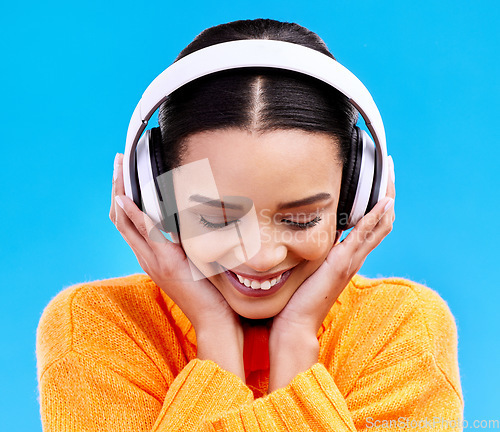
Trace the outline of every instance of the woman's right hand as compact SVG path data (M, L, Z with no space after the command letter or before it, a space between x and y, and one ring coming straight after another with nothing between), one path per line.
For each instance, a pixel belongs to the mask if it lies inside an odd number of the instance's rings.
M178 305L194 327L197 334L201 333L206 334L208 328L218 332L221 329L234 329L236 334L242 335L241 324L238 316L213 284L206 278L194 282L189 263L184 251L180 245L170 242L147 215L139 209L133 201L125 195L123 177L123 154L117 154L115 159L112 192L112 198L109 217L135 254L140 265L156 284Z

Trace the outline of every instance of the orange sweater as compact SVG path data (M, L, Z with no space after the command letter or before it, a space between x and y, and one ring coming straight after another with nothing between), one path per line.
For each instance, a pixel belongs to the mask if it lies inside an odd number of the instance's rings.
M45 308L37 330L37 362L42 424L45 432L124 431L128 432L223 431L239 432L260 431L325 431L396 430L425 427L429 430L461 430L463 404L457 359L457 336L455 323L447 304L431 289L401 278L371 279L356 275L333 306L317 334L320 344L319 361L309 369L299 374L285 387L266 394L269 374L268 363L262 359L245 365L246 383L211 360L196 359L196 335L192 326L180 309L147 275L137 274L126 277L81 284L62 290ZM266 340L262 333L254 335L255 340L245 342L246 347L264 347Z

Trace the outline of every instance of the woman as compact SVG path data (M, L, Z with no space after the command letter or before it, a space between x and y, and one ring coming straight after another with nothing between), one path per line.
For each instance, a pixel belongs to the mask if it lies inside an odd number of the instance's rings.
M358 113L343 94L315 79L284 70L241 69L221 72L191 82L172 93L159 109L160 158L163 164L158 174L172 172L178 216L180 244L166 240L157 224L124 192L123 155L116 155L110 218L134 252L145 274L81 284L64 290L46 307L38 329L37 350L42 422L46 431L244 431L345 431L418 427L460 429L463 405L457 362L456 326L446 303L431 289L401 278L368 279L356 274L366 257L392 229L395 191L393 166L386 193L340 243L339 238L347 223L340 223L346 169L352 157L350 145ZM228 23L205 30L181 52L177 60L206 47L228 41L247 39L281 40L308 47L334 58L317 35L296 24L259 19ZM248 231L237 232L251 241L230 256L223 251L227 237L247 214L253 219Z

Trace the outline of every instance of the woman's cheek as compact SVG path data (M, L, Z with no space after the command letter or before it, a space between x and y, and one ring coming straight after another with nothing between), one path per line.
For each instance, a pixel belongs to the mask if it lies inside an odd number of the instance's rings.
M245 256L247 256L252 249L258 248L258 241L255 246L252 241L249 247L249 241L243 243L241 233L233 228L229 227L223 230L216 230L214 231L206 230L201 234L182 239L182 243L185 253L201 272L207 277L220 273L224 270L218 264L230 269L241 265L245 260Z
M229 269L239 266L260 250L261 244L260 239L259 226L253 206L238 222L232 223L221 229L211 229L202 225L197 218L188 213L181 217L181 238L184 250L191 260L207 277L222 272L219 264Z
M331 249L335 240L335 232L332 234L329 229L315 229L313 228L297 234L293 246L295 252L304 259L311 261L317 260L325 257Z

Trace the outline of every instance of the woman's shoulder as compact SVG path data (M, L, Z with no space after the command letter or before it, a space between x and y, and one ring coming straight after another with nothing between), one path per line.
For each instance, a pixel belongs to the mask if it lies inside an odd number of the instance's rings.
M370 278L357 274L352 279L341 300L343 301L347 308L362 311L372 319L376 316L380 319L392 322L394 325L410 327L423 332L427 340L431 343L435 343L439 333L445 333L450 336L456 336L456 323L448 304L436 290L423 284L401 277L390 277Z
M437 291L425 285L405 278L393 277L369 278L358 274L354 276L339 298L339 305L332 320L330 330L331 336L330 340L337 351L338 359L345 355L345 361L350 361L357 356L360 363L370 362L372 368L386 367L396 361L424 356L432 357L439 368L446 371L446 375L457 377L457 330L455 320L447 303Z
M360 301L364 301L375 298L383 300L383 304L391 304L396 301L399 303L412 304L426 314L431 314L434 312L442 313L444 311L451 314L447 303L436 290L430 287L403 277L386 277L370 278L357 273L352 279L349 285L350 290L346 290L347 297Z
M138 357L149 351L149 356L157 354L162 348L166 337L172 340L171 348L184 344L194 337L194 330L185 316L167 295L146 274L135 274L127 276L105 279L75 284L65 288L52 298L43 311L37 329L37 355L40 371L70 353L112 361L114 357ZM185 351L190 348L183 346L178 348Z
M461 398L461 390L458 363L458 344L456 323L447 303L436 290L425 285L405 278L393 277L370 278L356 274L339 297L338 302L332 309L330 325L326 328L321 340L321 359L334 378L337 385L343 394L348 394L363 386L375 382L389 386L398 381L395 376L400 374L407 375L410 382L432 380L436 383L448 383Z
M124 305L130 297L139 295L146 296L152 296L158 289L148 276L141 274L134 274L128 276L97 280L73 284L59 291L47 304L42 313L39 324L39 331L44 329L71 330L69 325L74 318L74 313L76 309L82 310L86 309L97 311L113 310L118 305Z

